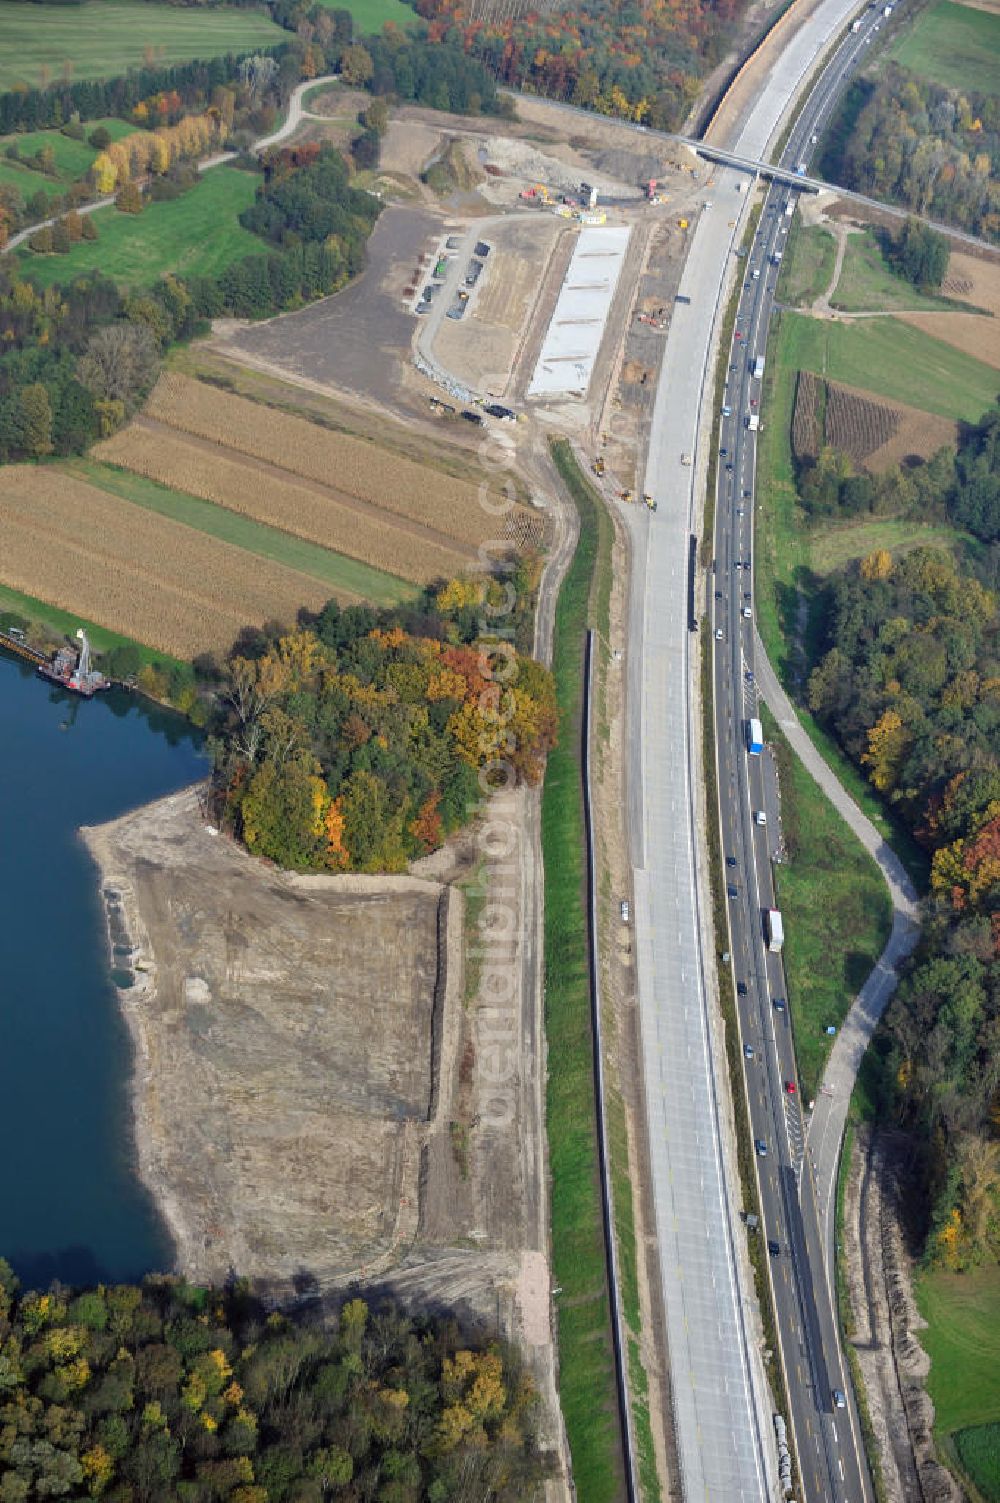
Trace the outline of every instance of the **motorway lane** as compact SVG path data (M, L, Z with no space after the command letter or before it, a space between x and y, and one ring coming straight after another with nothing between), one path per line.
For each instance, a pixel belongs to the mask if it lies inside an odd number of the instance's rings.
M759 414L761 386L752 373L755 356L764 354L777 272L773 259L786 243L788 189L771 187L747 263L747 275L738 314L725 400L733 413L721 422L720 443L728 452L720 472L717 519L716 627L724 632L725 649L716 653L716 706L723 830L729 856L735 857L738 897L729 902L734 965L747 994L740 999L742 1036L753 1048L753 1059L744 1055L753 1134L768 1150L758 1161L764 1231L779 1249L772 1261L772 1283L790 1395L795 1451L806 1499L868 1499L872 1494L853 1397L843 1363L813 1178L804 1154L804 1131L787 1007L775 1008L787 992L780 956L769 953L764 936L764 911L774 903L768 832L754 823L752 811L765 806L762 760L745 751L745 720L757 711L753 622L743 615L752 563L753 504L756 435L745 426L752 412ZM869 12L858 34L849 34L811 94L783 155L784 164L808 163L814 136L820 131L853 64L862 56L877 21ZM836 1409L831 1397L835 1388L847 1396L847 1409Z
M736 195L740 174L723 168L714 175L713 200L699 217L679 292L687 299L672 319L657 389L645 486L658 502L657 516L645 519L646 557L634 580L633 641L641 644L632 746L643 793L633 827L638 977L654 1195L683 1490L687 1498L740 1499L770 1495L777 1461L757 1356L749 1339L736 1245L738 1235L722 1157L717 1085L707 1020L692 812L698 805L691 779L690 648L685 606L687 538L695 523L694 469L683 466L681 454L697 454L708 353L747 199ZM838 1412L843 1446L829 1408L832 1373L846 1391L810 1180L802 1174L801 1118L784 1097L783 1079L795 1079L787 1013L774 1029L771 996L781 959L765 954L758 917L770 900L770 864L755 843L746 757L736 758L743 704L744 638L753 652L751 623L740 617L730 545L749 557L752 509L737 528L720 536L720 575L730 607L729 651L716 654L716 669L729 675L719 699L736 723L719 737L720 758L728 754L736 799L729 801L743 873L752 872L757 910L753 929L745 909L733 933L747 969L746 1026L756 1028L761 1066L751 1104L775 1148L761 1161L764 1220L786 1247L774 1282L783 1356L790 1376L793 1439L805 1499L865 1500L871 1495L851 1412ZM845 25L852 0L827 0L804 30L805 36L733 146L748 154L761 152L814 55ZM754 450L740 428L732 481L751 491ZM768 277L763 273L756 287L755 328L762 334L770 311ZM751 399L747 367L736 361L741 404ZM795 151L812 128L809 110L791 140ZM822 80L813 113L828 108L832 96ZM767 217L768 234L782 236L773 214Z

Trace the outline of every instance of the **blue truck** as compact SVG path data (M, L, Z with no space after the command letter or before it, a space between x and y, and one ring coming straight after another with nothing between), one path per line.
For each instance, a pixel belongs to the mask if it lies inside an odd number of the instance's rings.
M749 755L761 755L763 748L763 738L761 722L756 718L749 718L746 725L747 747Z

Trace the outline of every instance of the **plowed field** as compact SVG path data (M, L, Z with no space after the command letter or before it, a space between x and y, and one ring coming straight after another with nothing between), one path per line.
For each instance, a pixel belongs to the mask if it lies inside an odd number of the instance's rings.
M182 659L212 648L227 649L242 626L272 619L293 622L300 605L318 609L330 595L329 587L314 578L256 556L104 492L51 468L17 467L0 468L0 582Z

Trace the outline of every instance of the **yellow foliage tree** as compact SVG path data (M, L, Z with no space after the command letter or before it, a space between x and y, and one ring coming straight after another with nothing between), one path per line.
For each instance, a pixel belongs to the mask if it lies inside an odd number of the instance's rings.
M876 788L883 792L888 791L894 786L900 763L907 747L909 738L900 715L895 709L887 709L868 733L868 749L862 756L862 761L871 768L871 780Z
M106 152L102 152L97 155L92 165L91 172L96 191L102 195L110 195L114 190L117 183L117 168Z
M889 578L892 572L892 558L890 552L885 549L878 549L863 559L860 566L861 577L867 580L883 580Z
M97 1444L80 1455L80 1464L90 1497L99 1497L107 1487L114 1473L114 1464L110 1455L102 1445Z

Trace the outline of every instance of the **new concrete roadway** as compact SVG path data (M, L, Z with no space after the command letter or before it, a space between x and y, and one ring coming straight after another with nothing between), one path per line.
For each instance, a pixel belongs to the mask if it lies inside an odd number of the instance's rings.
M696 227L663 357L653 418L645 488L658 503L655 515L632 521L636 549L630 639L642 648L631 660L632 834L638 971L649 1136L681 1478L685 1498L732 1500L777 1496L777 1451L743 1280L746 1266L723 1142L724 1061L713 1056L705 974L716 958L704 954L694 811L701 806L696 776L699 731L685 588L689 535L697 530L697 481L704 448L701 424L712 408L705 386L713 335L733 269L745 270L733 255L746 213L745 175L722 167ZM741 517L723 489L717 580L725 616L721 649L715 656L720 788L724 830L742 877L732 915L742 1025L755 1052L747 1091L755 1132L768 1151L759 1161L764 1233L783 1249L773 1263L773 1285L802 1498L854 1503L871 1497L854 1408L835 1409L833 1388L850 1392L842 1367L811 1176L804 1172L804 1136L796 1099L784 1087L796 1077L787 1013L774 1010L773 997L784 995L779 958L765 952L760 910L771 905L769 852L749 811L762 805L758 765L743 754L745 658L753 653L752 623L741 615L750 571L731 567L750 558L754 450L742 422L760 391L751 389L748 354L764 347L772 291L767 273L747 279L733 394L731 492L739 490ZM825 0L790 42L728 149L759 159L822 52L844 28L856 7L854 0ZM870 20L844 44L813 90L789 143L794 163L832 105L840 78L866 43ZM769 245L780 242L786 188L774 188L752 264L762 267Z

